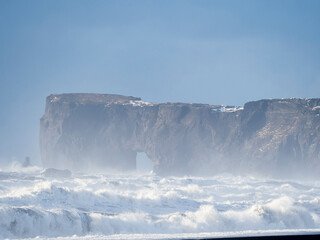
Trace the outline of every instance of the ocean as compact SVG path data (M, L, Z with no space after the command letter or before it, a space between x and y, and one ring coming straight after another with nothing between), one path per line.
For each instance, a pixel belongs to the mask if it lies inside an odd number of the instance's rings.
M185 176L181 177L163 177L150 173L139 174L135 173L129 174L92 174L74 173L70 176L46 176L43 169L39 167L31 167L27 168L17 167L13 169L1 169L0 174L0 238L50 239L59 237L63 239L168 239L225 236L237 236L298 233L320 233L320 182L314 181L301 181L269 179L249 176L237 176L226 174L210 177Z

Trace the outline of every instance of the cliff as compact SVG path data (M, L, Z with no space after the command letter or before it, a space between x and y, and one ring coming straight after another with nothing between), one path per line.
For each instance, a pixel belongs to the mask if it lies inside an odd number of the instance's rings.
M154 171L161 175L196 174L214 174L223 172L242 173L253 173L266 175L291 177L306 174L315 176L320 173L320 99L281 99L263 100L246 103L243 108L227 106L183 103L162 103L158 104L144 102L139 98L105 94L62 94L47 96L45 115L41 118L40 137L40 147L43 166L83 171L94 169L131 170L135 169L137 152L145 152L154 164Z

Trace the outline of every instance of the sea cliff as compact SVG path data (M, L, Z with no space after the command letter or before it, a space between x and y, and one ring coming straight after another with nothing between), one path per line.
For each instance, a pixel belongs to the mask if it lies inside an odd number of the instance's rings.
M248 102L242 107L203 104L181 103L154 103L144 102L139 98L108 94L82 94L55 94L47 97L45 113L40 122L40 146L42 162L44 167L67 168L74 171L85 171L97 169L128 171L135 169L137 152L145 152L152 161L155 173L162 175L204 174L209 175L225 172L237 174L245 173L281 177L289 177L311 175L317 176L320 172L320 99L270 99Z

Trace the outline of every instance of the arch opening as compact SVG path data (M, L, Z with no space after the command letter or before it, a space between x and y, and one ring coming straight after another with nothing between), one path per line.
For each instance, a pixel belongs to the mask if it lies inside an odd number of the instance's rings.
M137 152L136 159L136 172L141 173L149 173L153 171L153 164L151 160L147 155L145 152Z

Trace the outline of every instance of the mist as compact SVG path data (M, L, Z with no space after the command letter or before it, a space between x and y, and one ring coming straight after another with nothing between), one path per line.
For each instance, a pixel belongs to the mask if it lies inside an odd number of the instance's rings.
M0 238L19 238L44 239L60 237L64 239L98 238L155 239L245 236L307 234L320 234L319 196L320 192L320 183L316 175L319 167L317 161L310 161L312 156L317 158L317 134L320 99L272 99L249 102L243 106L234 106L182 103L157 103L147 102L137 97L119 95L78 93L74 94L51 94L46 99L46 107L40 122L40 144L42 167L36 166L31 161L13 162L0 170ZM307 138L309 145L303 144Z
M146 1L28 0L1 0L0 8L0 238L60 239L181 239L265 235L320 234L320 144L320 67L320 2L315 0L207 1Z
M248 2L243 4L233 1L227 3L219 2L200 2L188 1L184 3L166 1L162 3L150 3L143 1L133 4L126 1L122 4L112 1L97 1L94 5L87 1L49 1L45 2L34 0L30 3L18 2L1 1L0 27L2 34L0 49L1 92L0 97L0 160L9 162L15 159L22 162L27 155L34 163L41 164L39 149L39 120L45 108L44 97L54 93L90 92L95 93L113 93L130 96L138 96L149 102L188 102L242 106L245 102L267 98L308 97L318 97L318 90L320 86L319 57L319 47L320 35L317 29L319 21L319 3L315 1L294 1L278 3L277 1Z

